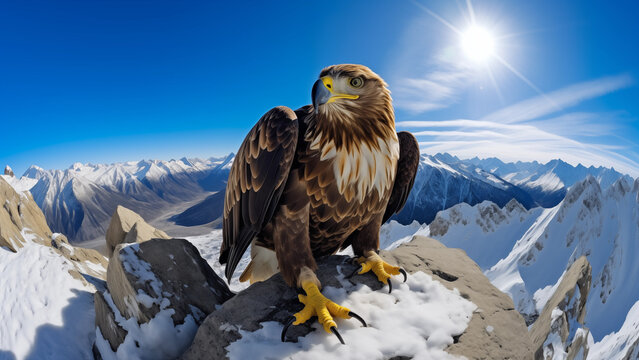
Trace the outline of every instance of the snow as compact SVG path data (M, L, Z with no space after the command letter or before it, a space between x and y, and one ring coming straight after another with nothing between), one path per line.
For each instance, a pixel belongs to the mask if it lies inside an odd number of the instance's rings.
M392 220L387 223L382 225L380 232L380 249L387 250L393 249L404 243L409 242L414 236L422 233L427 227L414 220L411 224L405 225L401 224L394 220Z
M38 181L38 180L25 177L17 178L13 176L4 175L0 175L5 181L11 185L18 194L22 194L29 191Z
M220 249L222 242L222 230L214 230L207 234L199 236L186 237L185 239L192 243L197 248L201 255L216 273L219 276L223 279L226 279L224 273L225 269L225 265L220 264L218 260L219 259ZM239 282L239 278L242 273L250 261L250 247L249 247L238 264L238 265L229 284L229 288L233 291L237 292L242 290L249 286L249 282Z
M464 332L477 306L461 297L456 290L449 290L426 274L419 272L409 276L407 282L399 285L390 295L382 291L375 291L364 285L351 288L352 292L348 294L346 290L329 287L323 289L324 295L336 302L355 311L368 321L369 327L365 328L355 320L337 320L339 329L347 345L343 347L333 335L325 333L318 324L314 324L315 331L300 339L298 343L280 343L281 324L274 322L263 323L261 329L254 332L239 330L243 337L227 347L230 359L277 359L281 358L310 359L330 359L334 358L355 359L373 359L390 358L396 356L407 356L419 359L448 359L456 358L443 350L453 342L453 337Z
M536 208L526 211L520 212L518 206L509 211L505 208L501 208L489 201L485 201L472 207L465 203L458 204L447 210L439 212L435 219L423 233L440 241L448 247L464 249L467 253L483 270L487 270L509 254L516 242L537 219L542 210L541 208Z
M532 181L526 182L526 187L531 188L539 188L547 192L558 190L565 187L565 185L557 175L551 172L539 176L536 180Z
M93 287L73 278L68 271L73 269L72 265L52 249L32 242L28 242L16 254L0 247L0 359L22 359L26 358L49 359L71 359L92 358L91 349L94 337L94 322Z
M171 317L174 313L173 309L167 308L170 303L168 299L164 298L160 300L160 311L147 323L139 324L135 316L127 319L122 316L115 305L109 293L105 292L104 296L107 303L114 313L116 322L128 332L124 340L115 353L111 349L109 343L104 339L99 329L95 327L96 337L96 346L105 360L117 360L167 359L176 358L182 354L192 342L198 327L192 315L187 315L183 324L175 326Z
M473 206L460 204L439 213L434 221L426 228L420 231L442 241L446 246L463 248L484 270L486 275L496 287L510 295L519 311L526 315L535 315L541 311L561 281L568 267L581 256L586 255L592 268L592 284L586 304L585 326L591 330L589 335L602 351L600 355L588 358L607 359L606 351L611 351L612 342L625 344L623 352L639 349L639 336L630 335L632 331L619 329L639 323L638 308L633 315L631 309L639 299L639 287L630 285L639 275L639 210L639 186L630 184L623 176L606 189L601 189L600 180L590 176L570 187L563 201L553 208L545 209L537 208L509 214L505 209L495 210L494 204L486 202ZM602 344L604 336L613 332L623 340L606 338L607 346ZM571 330L577 330L578 325L571 323ZM637 341L637 348L629 347Z
M639 358L639 301L637 301L628 313L624 322L619 330L606 336L598 342L591 345L588 359L604 359L611 360L634 359Z

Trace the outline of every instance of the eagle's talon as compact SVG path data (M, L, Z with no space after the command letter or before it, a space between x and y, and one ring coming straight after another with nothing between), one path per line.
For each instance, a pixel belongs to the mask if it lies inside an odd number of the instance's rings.
M301 303L304 304L304 308L295 314L295 320L291 325L298 325L304 323L314 316L317 316L318 321L322 326L326 332L335 332L331 329L338 327L333 318L342 318L347 319L354 317L364 324L365 324L362 318L348 309L337 304L325 297L319 290L317 285L313 281L302 282L302 287L305 291L307 295L299 295L298 298Z
M363 318L357 314L352 311L349 311L348 315L360 321L364 327L367 327L367 324Z
M334 334L335 334L337 338L338 338L342 345L345 345L345 343L342 337L335 326L331 327L330 326L330 331Z
M362 274L371 271L377 276L377 278L381 283L389 285L389 293L392 293L392 284L390 281L392 275L397 275L401 274L404 275L404 283L407 279L407 275L405 271L399 267L391 265L382 260L382 258L374 252L370 251L367 257L361 257L357 260L361 263L361 269L358 274Z
M407 280L407 275L406 271L402 268L399 268L399 272L403 275L404 279L403 283L404 281L404 284Z
M286 342L286 334L290 326L295 322L296 318L294 316L292 319L288 321L288 322L284 327L281 334L281 340L282 342Z

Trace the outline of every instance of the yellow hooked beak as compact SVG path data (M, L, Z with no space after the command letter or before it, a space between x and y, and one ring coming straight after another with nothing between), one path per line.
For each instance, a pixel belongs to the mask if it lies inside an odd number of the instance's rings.
M334 90L333 82L333 78L329 76L325 76L320 79L324 85L329 91L332 95L328 100L326 103L330 103L335 101L336 100L341 98L348 99L357 99L360 97L357 95L345 94L339 93L335 93Z
M324 76L316 81L314 85L313 84L312 95L313 104L316 114L320 105L333 102L339 99L358 99L360 95L356 95L337 93L334 90L334 86L332 77L328 76Z

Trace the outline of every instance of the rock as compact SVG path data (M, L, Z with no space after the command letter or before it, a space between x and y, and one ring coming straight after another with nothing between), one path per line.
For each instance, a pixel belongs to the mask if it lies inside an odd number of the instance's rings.
M5 247L14 252L21 248L26 241L33 241L45 245L49 245L52 233L47 224L44 215L33 199L30 193L24 192L19 194L14 189L4 178L0 177L0 203L2 206L0 209L0 247Z
M449 289L457 288L462 296L478 306L465 332L455 338L456 342L446 350L451 353L472 358L501 359L509 358L520 359L532 359L531 345L526 326L522 317L515 310L511 299L491 285L478 266L460 250L447 248L434 239L416 236L412 241L391 251L382 251L380 255L392 263L397 263L411 273L421 271L430 275ZM199 329L191 346L180 358L185 360L214 358L221 359L226 357L226 347L241 338L240 330L252 332L258 330L263 322L274 321L284 324L289 320L292 314L300 310L296 291L285 284L279 273L265 281L255 283L225 303L216 311L209 315ZM330 256L319 261L317 274L323 286L341 288L345 285L338 275L351 273L358 268L346 256ZM356 275L349 280L356 284L364 284L377 291L383 286L373 274ZM287 337L293 339L307 335L312 329L310 325L305 324L289 328Z
M171 318L175 326L182 324L190 314L198 325L209 314L233 295L221 278L219 278L191 243L182 239L152 239L141 243L129 244L119 244L109 262L107 273L107 292L103 297L111 299L113 306L106 306L103 298L96 302L96 325L114 351L124 340L122 333L123 327L113 325L118 316L128 319L135 318L138 324L148 323L161 311L169 309L172 313Z
M111 311L111 307L107 303L101 291L96 291L94 294L94 303L95 311L96 327L99 327L102 335L108 342L114 352L117 350L117 345L123 343L127 333L128 332L117 323L114 313Z
M569 335L577 333L578 329L570 327L579 324L583 325L586 314L585 307L591 284L591 267L586 257L582 256L573 263L563 276L555 291L544 307L539 317L532 326L530 330L534 353L536 359L552 358L554 353L567 353L574 357L583 346L584 359L588 352L587 338L588 330L584 328L579 332L580 336L575 336L573 344L569 340Z
M82 274L104 279L106 274L107 259L96 251L72 246L64 235L52 233L46 222L45 216L28 191L19 193L0 176L0 203L4 204L0 210L0 246L16 252L27 243L31 242L50 247L70 261L76 269L69 272L72 276L86 283L85 279Z
M415 236L412 241L403 245L392 251L382 251L380 255L392 262L397 263L409 272L422 271L440 278L443 285L450 289L457 288L461 295L477 305L478 309L472 317L467 329L459 338L457 343L453 344L447 349L449 353L475 359L532 359L532 348L524 318L515 309L511 298L493 286L476 263L469 258L463 250L448 248L436 240L422 236Z
M11 167L8 165L7 164L4 170L4 175L10 176L13 177L15 176L13 171Z
M142 217L136 213L122 206L118 206L113 215L106 233L107 255L111 257L116 246L122 243L140 243L155 238L168 239L170 238L164 231L156 229L144 221Z
M64 235L56 233L52 235L51 246L56 249L66 258L75 264L76 267L81 273L98 278L102 280L106 280L106 271L108 264L108 259L101 254L96 250L72 246Z

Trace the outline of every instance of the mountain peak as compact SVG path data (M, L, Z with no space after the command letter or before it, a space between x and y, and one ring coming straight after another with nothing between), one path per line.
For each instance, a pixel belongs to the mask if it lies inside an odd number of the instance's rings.
M13 171L11 167L8 165L7 164L4 170L4 175L10 176L13 177L15 176Z

